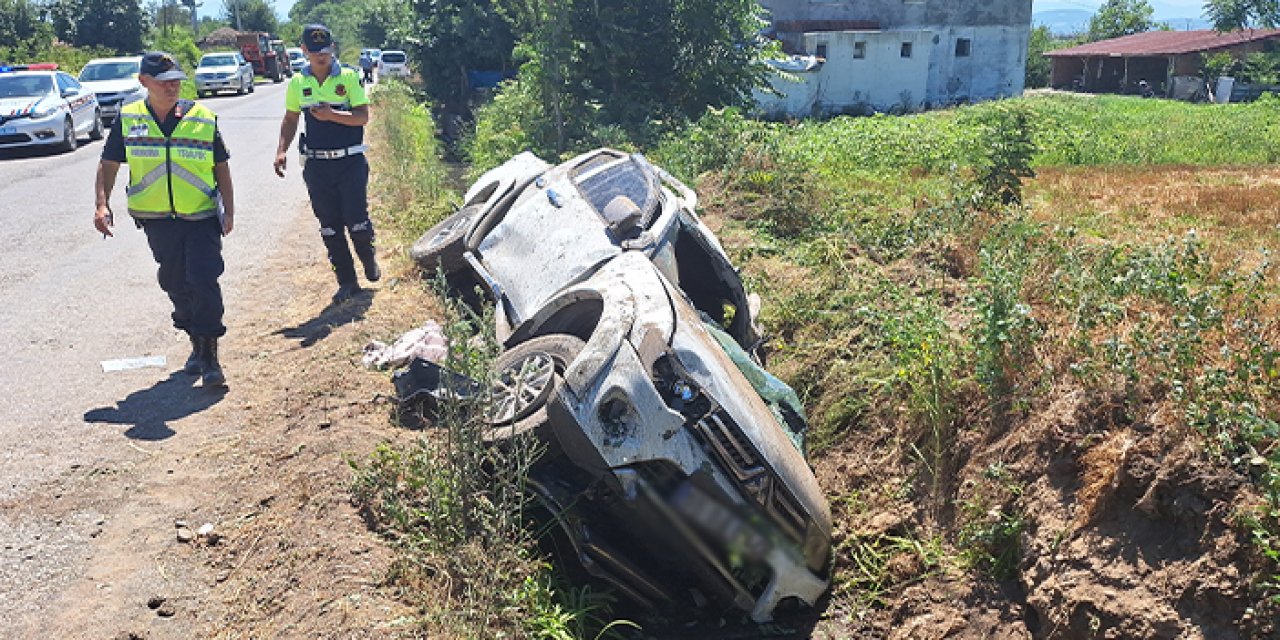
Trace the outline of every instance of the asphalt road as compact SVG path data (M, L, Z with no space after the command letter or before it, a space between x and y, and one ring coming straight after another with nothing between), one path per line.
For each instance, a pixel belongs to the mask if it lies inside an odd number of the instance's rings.
M163 443L165 447L182 447L182 421L200 420L200 410L221 400L224 394L184 384L174 385L178 394L161 392L188 354L188 342L169 322L170 304L155 282L156 269L144 237L129 220L124 196L125 172L121 171L112 199L117 224L115 238L105 239L92 226L94 177L103 142L83 142L72 154L0 152L0 373L0 622L39 610L40 597L55 593L82 571L94 527L111 516L109 504L96 513L45 511L33 514L30 505L47 503L98 475L126 468L146 451L139 444ZM291 164L288 178L280 181L270 169L284 101L284 85L266 83L250 96L213 98L203 101L219 115L220 128L230 151L237 205L236 228L223 244L227 270L222 280L229 320L244 309L241 293L253 278L269 277L265 264L289 234L313 228L298 166ZM104 373L102 361L163 355L167 366Z

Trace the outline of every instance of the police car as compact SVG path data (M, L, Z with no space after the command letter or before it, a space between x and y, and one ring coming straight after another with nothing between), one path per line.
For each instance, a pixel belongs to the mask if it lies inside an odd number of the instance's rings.
M57 70L57 64L33 64L0 67L0 149L34 145L51 145L65 151L75 150L79 136L86 133L93 140L102 139L104 132L100 118L100 109L95 94L83 86L71 75Z

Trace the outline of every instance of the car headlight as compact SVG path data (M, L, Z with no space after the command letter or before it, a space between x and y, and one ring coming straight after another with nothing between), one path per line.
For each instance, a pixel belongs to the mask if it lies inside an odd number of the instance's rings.
M57 104L52 106L42 107L36 109L31 113L31 117L35 119L41 119L50 117L56 114L60 108Z

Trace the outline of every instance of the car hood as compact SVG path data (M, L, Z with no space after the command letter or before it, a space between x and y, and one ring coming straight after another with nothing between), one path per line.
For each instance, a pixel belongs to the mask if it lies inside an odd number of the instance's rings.
M0 99L0 115L5 117L29 114L36 109L39 104L48 98L48 96L40 97L21 97Z
M81 84L86 88L95 93L123 93L137 91L142 85L133 77L120 79L93 81L81 81Z

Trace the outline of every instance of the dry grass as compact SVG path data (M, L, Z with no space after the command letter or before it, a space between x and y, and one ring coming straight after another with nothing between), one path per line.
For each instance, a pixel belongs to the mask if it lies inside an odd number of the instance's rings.
M1241 251L1280 246L1280 167L1209 168L1176 166L1148 167L1092 167L1044 169L1028 187L1035 217L1043 222L1077 225L1090 234L1121 242L1147 242L1162 236L1182 236L1192 229L1202 236L1210 253L1217 258L1225 253L1235 256Z

